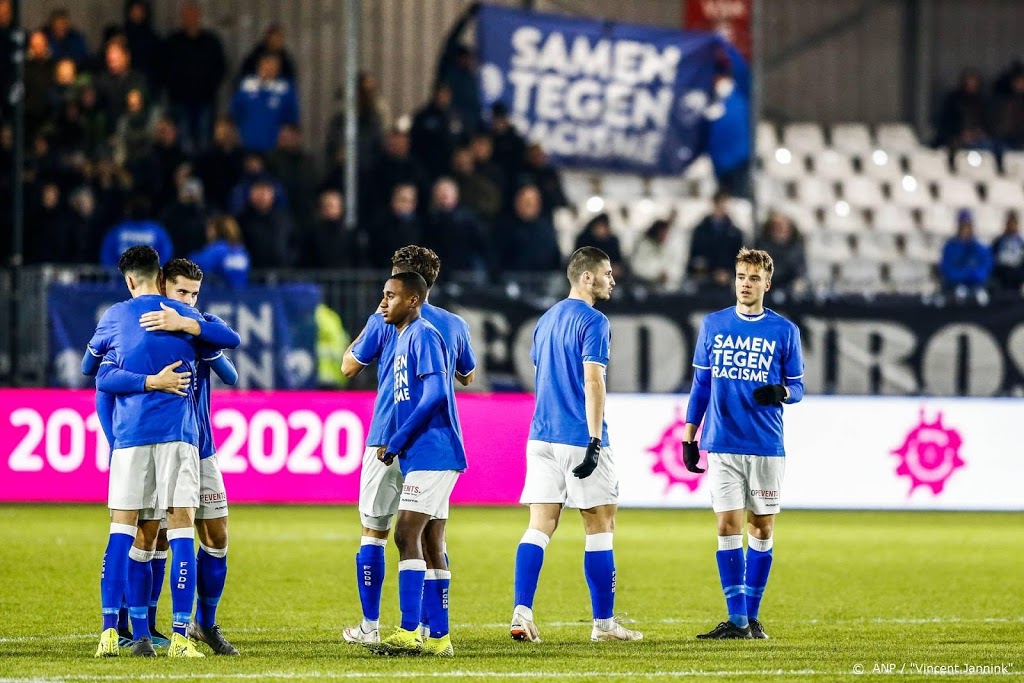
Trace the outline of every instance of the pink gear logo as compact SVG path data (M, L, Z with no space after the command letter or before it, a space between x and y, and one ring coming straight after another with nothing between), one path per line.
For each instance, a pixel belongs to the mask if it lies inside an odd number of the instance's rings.
M686 423L681 406L677 404L675 411L675 420L662 433L657 443L646 450L655 456L656 460L652 467L652 473L666 476L666 483L663 493L667 493L674 485L682 485L687 487L690 492L695 492L706 473L694 473L686 469L683 459L682 444L684 428ZM707 455L706 451L701 450L700 467L707 469ZM702 428L698 428L697 437L699 443Z
M908 498L918 486L927 486L935 496L941 494L946 483L954 472L966 464L959 455L962 439L959 432L942 424L942 413L938 412L933 422L927 422L922 407L918 425L908 433L901 447L890 452L902 458L896 474L910 478L911 485L908 494Z

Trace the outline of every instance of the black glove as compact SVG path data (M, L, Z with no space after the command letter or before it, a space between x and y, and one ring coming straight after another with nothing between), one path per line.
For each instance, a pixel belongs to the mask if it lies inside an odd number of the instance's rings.
M786 390L784 386L780 384L768 384L755 389L753 393L753 397L758 404L763 406L774 405L781 405L784 401L786 397Z
M686 469L694 473L704 473L705 469L698 467L700 456L698 444L696 441L682 441L683 451L683 458Z
M584 479L590 476L597 468L599 459L601 444L601 439L595 438L591 438L583 461L573 469L573 475L580 479Z

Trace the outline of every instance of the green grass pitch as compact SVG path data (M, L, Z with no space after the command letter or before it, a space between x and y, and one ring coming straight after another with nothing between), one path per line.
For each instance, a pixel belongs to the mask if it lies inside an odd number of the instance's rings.
M508 637L514 552L528 517L523 509L455 508L448 532L452 568L451 613L454 660L381 659L340 640L340 629L359 619L353 560L358 540L357 516L352 508L232 507L228 585L218 614L225 633L242 652L241 658L93 660L99 628L98 576L108 523L103 508L79 506L0 506L0 682L433 680L627 681L712 679L717 681L858 680L857 667L874 679L888 671L921 680L946 679L936 667L947 666L955 678L1020 680L1024 665L1024 521L1020 514L821 512L787 511L778 519L774 565L761 616L772 641L697 642L693 636L725 618L716 567L714 520L711 511L620 511L615 542L618 576L617 606L646 636L641 643L590 643L589 600L582 574L583 533L576 511L568 511L548 551L535 608L543 644L514 643ZM391 543L383 619L388 626L397 622L397 556ZM170 622L167 590L161 602L161 625ZM990 667L971 674L966 666Z

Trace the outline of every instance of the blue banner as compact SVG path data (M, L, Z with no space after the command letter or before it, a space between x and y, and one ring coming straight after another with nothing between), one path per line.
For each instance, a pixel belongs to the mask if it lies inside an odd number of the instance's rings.
M200 310L219 316L240 334L241 340L239 348L228 353L240 374L236 389L316 389L317 371L315 310L321 301L320 287L309 284L290 284L273 287L254 287L243 290L202 289ZM92 386L92 378L81 376L81 360L99 319L109 306L126 298L128 294L121 281L113 284L50 285L48 292L48 312L50 323L50 382L51 386L74 387Z
M708 149L708 135L705 113L716 102L713 88L716 66L728 70L731 61L739 90L746 90L746 70L737 53L716 35L545 14L485 5L480 10L477 31L482 96L486 108L499 101L506 105L518 130L530 140L541 144L555 165L599 168L647 174L677 174Z

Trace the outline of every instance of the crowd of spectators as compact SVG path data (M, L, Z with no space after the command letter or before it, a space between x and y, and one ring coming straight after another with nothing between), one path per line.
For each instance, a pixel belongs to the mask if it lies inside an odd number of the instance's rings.
M937 133L935 141L937 146L947 147L954 151L961 149L985 149L1000 155L1004 152L1024 150L1024 63L1015 61L996 77L989 89L981 73L974 69L966 69L961 73L958 85L946 94L938 111L935 123Z

